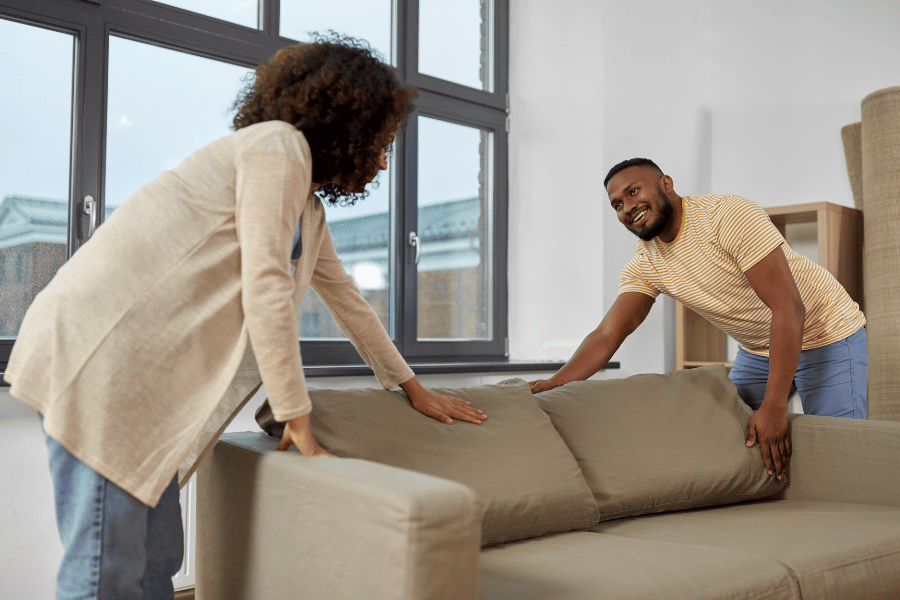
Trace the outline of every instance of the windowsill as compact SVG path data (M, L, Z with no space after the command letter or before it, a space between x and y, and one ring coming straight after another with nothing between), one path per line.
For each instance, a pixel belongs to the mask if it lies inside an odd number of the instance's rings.
M484 362L477 362L417 363L408 364L417 375L436 374L495 373L538 372L555 372L565 364L564 362L508 361L492 361ZM334 365L304 366L304 373L307 378L317 378L351 376L368 376L373 375L373 371L365 364L359 365ZM612 361L603 366L603 370L619 369L621 364L617 361ZM0 379L0 388L8 388L8 384ZM4 373L0 372L0 378Z
M565 364L564 362L506 361L485 362L410 363L408 364L416 374L445 374L490 373L541 372L555 372ZM324 365L320 366L304 366L304 372L307 378L320 377L363 376L373 375L373 371L366 365ZM620 362L607 362L602 369L620 369Z

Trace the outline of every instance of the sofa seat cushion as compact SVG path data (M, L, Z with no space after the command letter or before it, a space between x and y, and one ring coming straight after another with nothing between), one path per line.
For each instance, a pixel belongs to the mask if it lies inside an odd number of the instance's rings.
M595 600L599 599L638 600L681 599L702 600L801 600L799 590L788 569L771 559L732 550L722 550L684 544L633 539L582 532L573 532L496 546L481 551L480 600Z
M527 383L520 379L501 384L434 390L442 394L463 398L489 417L480 425L457 421L448 426L414 410L404 394L382 390L320 390L309 392L314 406L311 417L314 434L324 448L339 456L365 459L464 483L476 492L482 512L482 544L487 545L541 535L589 528L599 521L597 506L574 458L533 396Z
M758 502L603 522L591 531L626 538L690 544L717 551L740 551L777 561L790 569L798 581L804 600L895 600L900 598L900 508L875 505L837 503L818 501L767 500Z
M638 375L622 379L574 382L537 395L538 401L578 461L600 509L601 520L644 514L741 502L768 497L782 490L785 483L767 475L758 444L747 449L745 441L752 410L740 399L722 364L663 375Z

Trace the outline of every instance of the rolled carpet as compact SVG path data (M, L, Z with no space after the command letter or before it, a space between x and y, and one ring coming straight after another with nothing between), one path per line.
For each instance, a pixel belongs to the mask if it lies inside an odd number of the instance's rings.
M900 306L900 204L900 87L891 87L869 94L862 102L861 138L862 144L862 190L864 214L864 279L869 357L868 412L869 419L900 421Z
M858 210L863 210L862 170L861 123L858 122L844 126L841 130L841 134L848 173L852 193L854 201L854 207Z

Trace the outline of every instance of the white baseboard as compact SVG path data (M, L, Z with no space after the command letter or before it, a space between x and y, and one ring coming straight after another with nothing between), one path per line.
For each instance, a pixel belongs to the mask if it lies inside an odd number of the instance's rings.
M193 476L181 490L180 501L181 505L184 533L184 546L185 558L180 571L173 579L175 590L193 589L195 585L195 553L196 531L196 480Z

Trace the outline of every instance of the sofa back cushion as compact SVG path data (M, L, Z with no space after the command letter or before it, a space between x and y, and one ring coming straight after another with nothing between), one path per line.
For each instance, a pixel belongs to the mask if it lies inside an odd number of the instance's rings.
M599 522L596 504L574 458L544 412L539 407L527 384L520 379L501 384L434 390L440 393L463 398L489 417L479 426L456 420L452 425L443 424L416 411L403 393L380 390L318 390L310 392L313 408L311 417L314 434L322 447L339 456L362 458L458 481L472 488L477 493L482 509L482 544L487 545L541 535L588 528Z
M636 515L733 503L767 497L780 491L786 484L766 474L758 444L749 449L744 445L752 411L739 397L722 364L663 375L640 375L615 380L574 382L537 395L538 401L576 458L599 506L601 521Z

